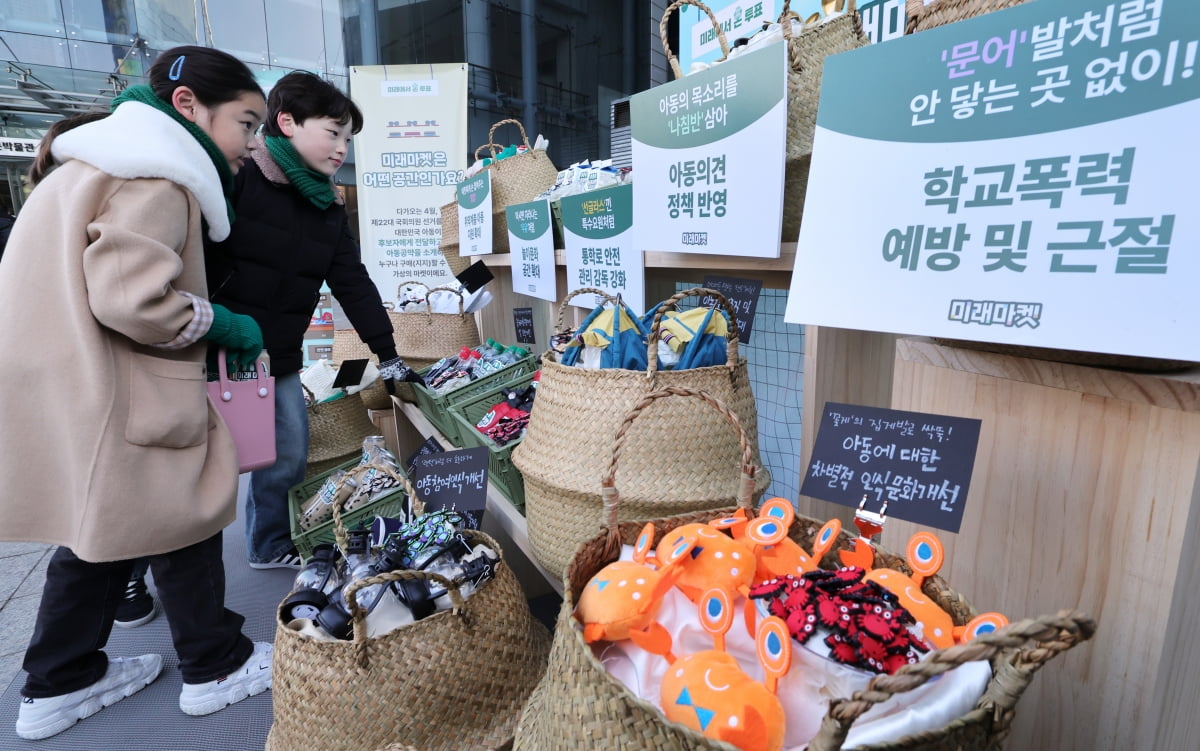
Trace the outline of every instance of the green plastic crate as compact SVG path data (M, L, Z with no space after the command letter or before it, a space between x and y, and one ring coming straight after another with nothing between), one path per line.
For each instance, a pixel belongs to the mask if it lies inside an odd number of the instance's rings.
M532 376L536 369L536 359L532 354L515 363L445 394L437 394L422 383L412 383L416 403L422 412L444 436L456 445L461 446L462 437L457 423L450 414L450 408L466 402L478 396L497 390L503 385L521 376L527 375ZM430 368L424 368L417 372L423 376Z
M514 379L492 393L482 395L452 407L451 413L458 426L461 439L460 445L465 448L484 447L489 450L489 479L509 500L520 513L524 515L525 496L523 478L511 460L511 452L523 439L512 440L501 447L475 428L476 423L500 400L504 391L515 388L522 388L532 382L532 374Z
M311 477L291 488L288 495L291 536L299 554L306 561L310 558L314 549L319 543L335 543L334 522L330 519L309 530L301 530L297 524L301 506L318 491L328 477L338 470L348 470L358 465L362 453L355 455L354 459L318 475ZM343 514L343 522L348 530L362 522L371 520L377 515L386 517L403 515L407 509L406 493L403 487L397 487L380 494L366 504Z

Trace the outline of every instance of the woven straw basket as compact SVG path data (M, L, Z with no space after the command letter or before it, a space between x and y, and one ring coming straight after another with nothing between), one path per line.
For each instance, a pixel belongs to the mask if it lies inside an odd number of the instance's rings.
M335 329L333 339L332 360L337 366L346 360L361 359L370 359L374 356L367 345L363 342L354 329ZM385 410L392 407L391 399L381 379L359 392L364 405L368 409Z
M596 369L560 365L553 350L543 354L537 400L523 442L513 451L512 459L525 481L527 526L532 550L541 564L556 577L561 575L576 548L603 527L600 479L608 461L613 436L625 415L645 394L657 387L677 386L705 391L726 403L751 430L750 443L757 469L755 497L764 492L771 478L758 460L756 407L744 358L738 356L736 315L725 297L712 289L696 288L677 293L662 306L653 322L648 344L648 370ZM732 505L734 501L731 467L737 467L738 443L726 430L722 430L720 417L690 400L671 400L655 405L634 427L630 436L631 454L623 470L624 500L624 519L645 519ZM657 333L662 313L686 297L708 294L719 300L730 316L726 364L675 371L657 371ZM573 296L599 290L583 289L569 294L560 307L558 329L562 332L565 307Z
M313 465L323 465L338 458L343 462L351 455L361 451L363 439L367 436L377 434L378 430L370 420L360 393L343 396L333 401L310 405L307 409L309 427L308 474L316 474L312 470Z
M734 747L707 739L688 727L667 721L659 708L641 699L608 674L584 640L573 614L580 593L595 574L617 558L621 544L634 544L644 523L617 523L617 508L623 501L615 486L617 467L633 419L653 401L673 394L701 398L738 430L742 449L742 477L738 493L738 506L751 511L752 466L749 442L734 413L710 396L683 389L667 389L648 394L626 417L615 439L603 482L608 530L583 544L573 557L564 578L564 599L559 612L547 673L529 698L517 729L514 751L584 751L631 748L646 751L730 750ZM1096 623L1082 614L1064 612L1055 616L1017 622L967 644L933 652L922 662L904 667L894 675L880 675L864 690L847 699L835 699L808 751L837 751L854 721L876 703L913 688L967 661L990 660L994 675L975 708L940 729L858 749L854 751L999 751L1014 716L1016 703L1038 669L1053 656L1092 636ZM936 575L925 580L921 590L962 626L975 615L968 603ZM656 540L685 523L704 523L732 508L654 520ZM788 536L809 551L821 523L797 514ZM902 560L877 548L874 566L910 571ZM850 535L843 533L825 560L827 566L837 567L836 551L850 546Z
M439 292L449 292L459 297L459 310L458 314L434 313L430 311L419 313L389 313L394 331L394 339L398 354L411 369L418 370L431 365L443 357L457 354L462 347L477 347L482 341L474 315L463 313L462 293L450 287L439 287L430 289L419 281L404 281L398 286L416 285L427 289L426 299ZM405 401L413 402L415 398L410 383L396 383L396 395Z
M495 133L504 124L515 124L520 131L521 141L527 149L525 152L494 161L483 169L491 171L492 210L493 216L493 253L509 252L509 243L505 210L507 206L531 201L543 192L554 186L557 180L558 171L544 150L533 148L521 123L514 119L505 119L497 122L490 127L487 143L478 150L490 149L493 158L501 150L495 141Z
M793 36L790 20L796 16L790 10L790 0L786 0L781 11L781 29L788 46L786 154L785 159L784 205L781 238L785 242L795 242L798 237L808 178L824 60L826 56L865 46L870 41L863 31L854 0L848 0L844 14ZM712 12L698 0L676 0L666 10L660 23L660 35L664 49L676 78L682 78L684 74L675 55L670 48L667 30L668 17L681 5L693 5L707 14L712 22L725 57L730 52L724 33Z
M464 600L456 585L437 574L419 571L392 571L354 583L348 588L355 631L351 641L317 641L293 631L277 618L272 686L274 719L266 744L266 751L356 751L385 748L390 744L430 751L482 751L503 746L511 740L523 705L544 671L550 644L549 633L532 616L519 583L502 558L492 578ZM356 593L363 586L407 579L426 579L448 589L454 607L378 637L367 637L363 611L357 606ZM471 530L462 534L501 553L498 543L484 533ZM335 533L342 550L347 543L339 507L335 506ZM406 480L406 489L415 500L413 488Z
M1022 4L1029 0L935 0L926 6L923 0L906 0L906 22L905 33L909 34L985 14L993 11L1006 9Z

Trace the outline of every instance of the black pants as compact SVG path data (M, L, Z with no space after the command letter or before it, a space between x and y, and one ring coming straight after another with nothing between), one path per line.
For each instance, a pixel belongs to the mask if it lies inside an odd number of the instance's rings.
M109 659L102 650L110 635L117 606L122 598L136 560L97 563L82 561L67 547L58 547L50 561L35 630L22 665L29 674L21 694L35 699L61 695L89 686L104 677ZM162 607L168 620L184 683L202 683L222 677L244 664L253 650L253 643L241 633L244 617L224 607L225 587L221 532L211 538L176 551L148 558Z

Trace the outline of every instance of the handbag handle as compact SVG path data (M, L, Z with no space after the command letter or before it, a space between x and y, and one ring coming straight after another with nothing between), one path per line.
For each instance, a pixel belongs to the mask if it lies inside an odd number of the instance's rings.
M678 302L688 297L708 295L716 298L729 316L729 324L727 334L727 356L726 367L732 372L739 364L739 342L736 310L725 296L717 290L701 287L696 287L675 294L659 306L652 321L647 339L648 378L652 383L657 370L658 360L657 345L662 319L666 311L677 307Z
M229 387L231 383L227 374L227 351L226 347L219 347L218 352L218 376L220 384L221 400L225 402L233 401L233 392ZM260 380L264 380L270 375L265 362L260 357L255 360L256 369L259 373ZM261 399L270 395L269 390L263 387L256 392Z
M500 126L507 124L512 124L516 125L520 132L522 143L532 152L532 147L529 141L525 130L522 124L516 119L504 119L493 124L490 129L488 135L488 143L483 147L490 147L493 158L498 154L501 148L494 140L494 134Z
M659 26L662 45L676 79L682 79L684 75L676 55L671 48L667 28L669 17L677 9L686 5L694 6L707 14L716 31L718 40L723 54L716 62L722 62L728 58L730 50L724 31L711 10L699 0L675 0L665 10Z
M620 498L615 481L618 463L632 423L656 400L674 396L697 398L715 409L736 431L741 451L741 473L737 493L737 506L752 512L752 502L755 489L756 466L748 437L737 415L720 400L706 392L694 389L676 386L670 386L647 393L626 415L614 437L613 450L607 469L601 480L601 494L607 531L603 555L606 560L616 560L619 554L621 543L618 525L618 514Z
M441 574L420 570L394 570L351 582L347 587L345 592L353 626L353 643L356 662L361 669L369 668L368 641L366 623L366 612L358 605L357 594L360 589L377 584L387 584L395 581L408 580L423 580L435 582L443 587L451 599L452 605L451 614L461 617L465 604L465 599L460 590L461 584L451 580ZM498 542L480 530L465 529L460 534L479 541L491 548L498 556L502 555L502 549Z
M1061 611L1056 615L1018 621L990 633L978 636L966 643L932 652L923 661L901 667L896 673L876 675L864 690L855 692L850 699L833 699L817 734L808 745L808 751L839 751L853 722L876 704L925 684L929 680L967 662L992 659L999 655L1003 657L976 708L985 710L994 718L993 733L999 729L1001 737L1013 718L1017 701L1035 673L1050 659L1084 641L1091 639L1096 629L1096 621L1078 611Z
M459 310L458 314L461 318L464 314L464 301L462 293L458 290L452 287L446 286L442 286L430 289L427 285L415 280L401 282L398 286L397 298L400 296L400 290L407 285L414 285L422 287L426 290L427 317L427 322L432 324L432 316L433 314L430 299L435 292L450 292L457 295L459 299Z

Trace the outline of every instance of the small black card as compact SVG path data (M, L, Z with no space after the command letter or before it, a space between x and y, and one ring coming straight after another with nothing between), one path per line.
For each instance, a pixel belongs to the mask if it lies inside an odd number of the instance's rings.
M856 508L865 494L868 510L875 511L886 501L886 515L955 533L960 529L982 423L976 419L827 402L800 494Z
M415 457L413 483L418 495L424 503L427 512L439 509L452 509L473 521L472 528L478 528L483 516L487 498L489 449L478 447L474 448L421 455Z
M332 385L335 388L344 388L352 386L357 386L362 380L369 359L354 359L344 361L339 365L336 376Z
M526 344L535 344L535 334L532 308L513 308L514 323L516 334L516 342Z
M492 273L482 261L477 261L455 277L463 284L467 294L473 293L489 282L493 280L494 276Z
M410 477L414 474L414 469L415 463L418 457L430 454L445 452L442 445L435 437L429 437L408 459L406 465L406 470Z
M757 280L709 275L705 277L703 286L721 292L729 301L736 314L740 343L749 344L753 320L762 285L761 281ZM713 307L715 300L705 297L700 304Z

